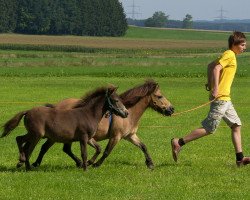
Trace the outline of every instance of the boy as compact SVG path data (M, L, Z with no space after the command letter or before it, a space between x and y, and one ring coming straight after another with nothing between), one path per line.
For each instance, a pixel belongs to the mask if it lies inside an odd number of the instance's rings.
M244 34L240 32L234 32L228 39L229 49L224 52L221 57L214 61L208 65L208 82L205 87L210 91L210 100L214 100L210 105L210 110L207 117L202 122L202 127L198 128L194 130L183 138L173 138L171 141L173 159L177 162L178 154L184 144L215 132L222 118L231 129L232 135L232 140L234 147L236 155L236 165L239 166L246 165L250 163L250 157L244 157L242 150L241 139L241 122L235 110L231 101L230 94L231 85L233 81L235 73L237 68L236 55L243 53L246 48L246 38Z

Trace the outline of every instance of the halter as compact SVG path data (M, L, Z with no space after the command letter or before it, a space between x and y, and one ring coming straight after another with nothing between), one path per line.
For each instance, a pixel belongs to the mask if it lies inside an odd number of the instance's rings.
M117 113L121 113L120 112L121 109L114 106L111 101L110 96L109 94L108 96L108 91L107 89L105 96L106 101L105 102L107 103L108 109L107 109L110 113L111 116L113 112Z

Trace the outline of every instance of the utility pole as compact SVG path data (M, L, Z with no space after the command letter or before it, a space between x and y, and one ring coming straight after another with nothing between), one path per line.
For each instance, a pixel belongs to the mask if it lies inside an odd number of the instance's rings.
M224 26L223 23L226 18L228 18L223 14L228 11L224 10L222 6L221 6L220 10L217 11L221 14L217 17L215 18L219 19L220 24L219 27L220 30L224 30Z
M226 12L228 11L224 10L222 6L221 5L221 9L217 11L221 14L217 17L215 17L221 21L219 22L222 22L228 17L224 16L225 11Z
M135 15L142 14L138 12L137 13L136 8L140 8L140 7L135 5L135 1L133 0L133 4L130 6L128 6L132 8L132 11L129 13L126 14L130 14L133 20L135 20Z

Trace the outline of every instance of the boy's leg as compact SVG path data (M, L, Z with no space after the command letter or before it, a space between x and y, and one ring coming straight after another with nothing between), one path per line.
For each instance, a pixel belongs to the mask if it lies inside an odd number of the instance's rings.
M229 127L231 127L232 138L232 142L234 146L236 157L236 162L237 166L245 165L250 164L250 157L244 157L242 148L241 137L241 121L237 114L237 113L231 101L228 109L226 112L224 118L223 116L224 121L228 124Z
M184 137L179 139L180 138L174 138L171 140L172 152L173 158L175 162L177 162L178 154L180 151L182 146L187 143L200 138L205 136L209 134L204 128L198 128L194 130L189 134Z
M240 126L236 124L231 127L232 131L232 141L235 149L236 157L236 162L237 166L245 165L250 164L250 157L244 157L242 149L241 138L241 126Z
M231 128L232 132L231 130L232 134L232 141L235 149L235 153L239 153L242 152L241 136L241 126L235 125L234 124Z
M180 151L182 146L187 143L205 136L211 133L214 133L217 128L218 127L223 116L224 116L228 106L228 104L226 101L222 101L218 100L211 103L210 108L208 115L205 120L202 121L202 128L198 128L194 130L189 134L182 138L174 138L171 140L172 152L173 158L176 163L177 161L178 154Z

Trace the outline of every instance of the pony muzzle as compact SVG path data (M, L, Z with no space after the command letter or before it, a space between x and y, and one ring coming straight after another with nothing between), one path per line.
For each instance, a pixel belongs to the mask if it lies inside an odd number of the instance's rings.
M112 110L112 114L113 113L122 117L123 118L127 118L128 114L129 114L127 110L128 109L121 109L113 108Z
M168 108L164 110L164 115L169 116L171 116L174 112L174 107L173 106L169 106Z

